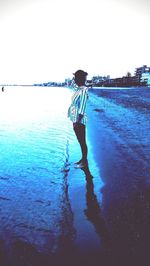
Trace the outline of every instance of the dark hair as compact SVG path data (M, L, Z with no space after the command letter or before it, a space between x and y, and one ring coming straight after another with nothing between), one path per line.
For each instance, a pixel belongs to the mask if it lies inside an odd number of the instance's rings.
M82 86L85 85L86 77L88 74L88 73L82 70L77 70L74 74L75 78L75 82L78 86Z

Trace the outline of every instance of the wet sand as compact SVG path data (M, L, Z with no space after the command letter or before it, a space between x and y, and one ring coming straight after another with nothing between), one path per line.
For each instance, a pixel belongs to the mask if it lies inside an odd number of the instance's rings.
M117 265L148 265L150 262L149 248L150 244L150 232L149 228L150 220L150 122L149 118L150 112L149 89L143 89L122 90L95 90L91 93L99 97L99 106L93 100L90 104L93 110L89 109L90 118L89 123L90 138L93 139L93 149L96 160L100 167L101 178L105 182L102 191L103 196L102 205L102 212L108 228L111 246L110 251L113 262Z
M53 232L47 232L51 237L48 252L42 252L35 246L28 243L17 238L11 244L9 241L9 229L6 233L5 237L8 242L1 239L0 244L0 257L2 266L17 266L82 265L113 265L117 266L124 265L149 265L150 261L150 255L149 251L150 241L150 232L149 228L150 220L150 193L149 164L150 166L149 142L150 136L148 91L139 92L139 90L94 90L89 93L90 98L87 111L88 117L87 133L89 150L89 164L87 168L83 170L74 168L73 162L77 160L79 155L79 150L74 154L77 143L68 145L66 159L62 173L63 171L62 193L60 202L61 212L61 216L59 216L60 233L54 248L53 241ZM43 234L43 232L37 232L37 234ZM0 200L8 201L4 198Z

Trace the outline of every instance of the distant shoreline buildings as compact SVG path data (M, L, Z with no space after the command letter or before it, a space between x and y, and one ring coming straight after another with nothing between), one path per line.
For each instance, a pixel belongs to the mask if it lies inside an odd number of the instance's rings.
M99 86L121 87L146 86L150 86L150 67L147 67L147 65L142 65L144 66L135 69L135 72L133 77L129 71L126 75L120 78L109 79L105 80L100 80L102 81L98 83L98 87Z
M90 86L91 83L91 86L100 87L140 87L150 86L150 67L147 67L147 65L142 65L144 66L135 69L135 72L133 77L130 72L127 72L126 76L121 77L112 79L109 75L105 76L93 76L92 79L87 81L88 85ZM69 86L70 85L72 80L70 79L66 79L65 81L65 85Z
M110 78L110 76L109 75L105 76L100 76L100 75L91 77L91 80L87 80L87 86L92 87L150 87L150 67L146 66L148 65L144 65L141 67L139 67L135 69L135 72L133 76L132 76L130 72L127 72L127 74L125 76L116 78ZM45 83L25 85L21 84L4 84L0 85L1 86L33 86L52 87L70 87L72 82L72 78L66 78L64 82L58 82L50 81Z

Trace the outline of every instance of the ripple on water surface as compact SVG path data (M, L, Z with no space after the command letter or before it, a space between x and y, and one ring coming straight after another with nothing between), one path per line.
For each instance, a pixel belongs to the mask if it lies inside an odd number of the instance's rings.
M7 238L12 239L19 238L30 242L36 244L40 247L46 248L46 242L49 250L55 247L56 234L59 234L59 218L61 211L60 200L61 202L61 192L65 165L67 158L67 154L66 149L68 141L72 139L72 132L69 132L70 128L69 122L66 116L67 109L70 99L70 91L64 88L36 88L8 87L0 98L0 112L2 115L0 118L0 134L1 138L0 147L1 151L0 164L0 208L1 212L0 219L0 232L3 239Z

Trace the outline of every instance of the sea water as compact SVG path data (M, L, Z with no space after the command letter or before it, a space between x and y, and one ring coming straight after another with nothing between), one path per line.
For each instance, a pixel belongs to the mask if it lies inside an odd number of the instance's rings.
M121 243L116 238L116 231L118 236L122 236L126 247L138 245L137 239L133 237L139 234L136 224L137 218L144 221L149 213L147 194L149 182L150 151L149 147L150 131L149 114L150 110L149 88L137 88L122 89L108 88L94 89L89 92L87 108L88 121L87 126L87 135L89 171L74 168L74 162L80 159L81 153L80 148L72 128L72 124L67 117L67 110L71 100L72 91L67 88L33 87L16 87L11 86L0 92L0 237L0 251L5 249L7 254L16 254L14 250L18 249L16 256L24 257L24 249L34 246L41 253L56 253L61 246L69 248L73 245L87 250L95 249L105 244L105 231L108 231L113 242L113 247L122 247ZM141 233L145 226L141 223L140 227ZM88 178L90 173L93 178ZM142 239L139 238L139 246ZM132 211L135 203L134 213ZM133 225L131 230L127 230Z
M67 109L70 104L72 92L67 88L29 87L9 86L11 87L5 87L5 91L0 93L0 232L1 238L8 246L17 241L34 245L42 252L55 251L58 247L58 242L64 231L67 231L68 238L72 239L76 231L78 236L77 241L78 243L83 241L83 246L86 242L91 233L91 238L95 231L88 222L84 214L84 210L86 207L86 188L85 175L83 171L74 169L73 163L80 159L81 154L79 145L72 128L72 124L67 117ZM102 185L102 181L98 183L100 176L99 170L94 160L90 141L87 136L89 152L89 157L92 168L92 174L95 176L96 188L100 200L99 190ZM94 234L93 240L94 242L96 237ZM75 200L78 196L78 201Z

